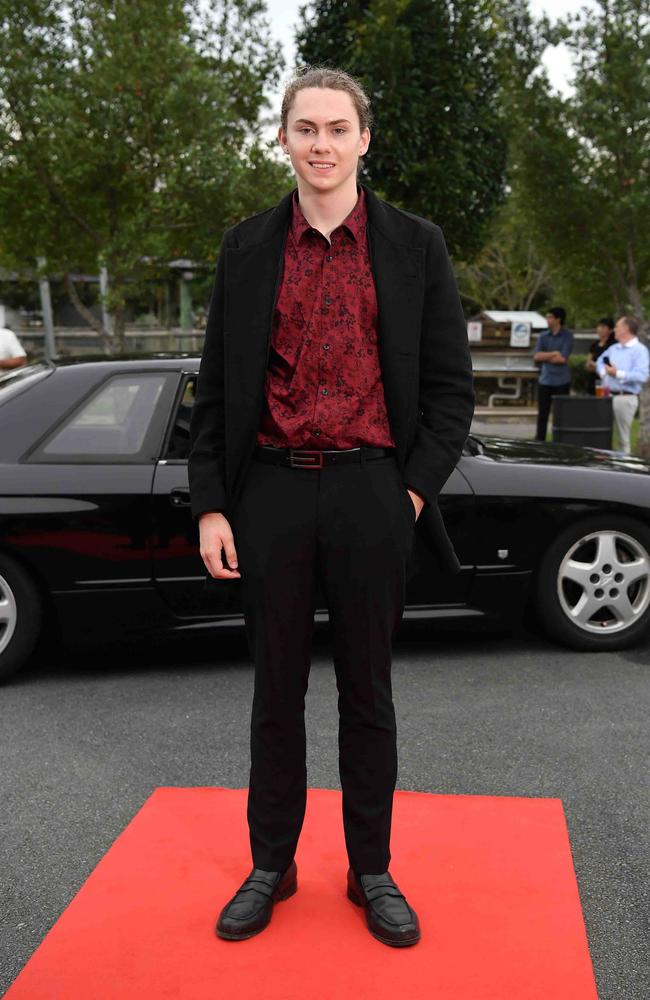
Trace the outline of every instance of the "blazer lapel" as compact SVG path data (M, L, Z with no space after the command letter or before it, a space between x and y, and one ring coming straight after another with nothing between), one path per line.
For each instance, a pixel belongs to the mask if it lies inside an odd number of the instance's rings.
M403 233L395 232L391 218L383 204L371 190L364 186L367 199L369 242L372 266L375 279L379 316L379 338L382 360L396 355L419 355L419 334L422 315L424 284L424 248L410 245L405 241Z
M413 404L413 396L417 398L419 373L419 344L424 298L424 247L409 245L403 232L395 233L391 218L381 202L370 189L365 188L367 197L369 245L378 303L378 334L379 356L387 412L401 468L405 460L409 427L418 411Z
M284 246L290 215L292 192L283 198L273 211L260 219L257 226L251 225L238 247L226 250L225 358L227 368L241 366L246 375L243 381L253 398L258 398L262 390L270 346L274 308L281 280Z

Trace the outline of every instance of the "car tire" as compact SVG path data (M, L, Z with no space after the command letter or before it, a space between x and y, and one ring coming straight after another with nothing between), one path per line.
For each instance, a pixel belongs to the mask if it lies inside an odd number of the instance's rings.
M4 553L0 553L0 681L10 677L23 667L36 647L41 633L43 620L43 604L37 587L33 580L21 565Z
M542 560L535 590L537 613L544 628L551 637L575 649L589 651L606 651L627 648L638 642L650 625L650 529L629 517L601 515L580 521L563 531L547 550Z

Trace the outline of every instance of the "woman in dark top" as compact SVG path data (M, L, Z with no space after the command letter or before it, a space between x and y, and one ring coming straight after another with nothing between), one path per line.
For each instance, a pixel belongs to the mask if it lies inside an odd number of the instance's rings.
M586 368L589 373L588 381L590 394L595 395L595 388L597 379L596 370L596 361L609 347L615 343L614 328L615 324L613 318L609 317L599 319L596 330L599 339L593 341L590 346L587 360L585 364Z

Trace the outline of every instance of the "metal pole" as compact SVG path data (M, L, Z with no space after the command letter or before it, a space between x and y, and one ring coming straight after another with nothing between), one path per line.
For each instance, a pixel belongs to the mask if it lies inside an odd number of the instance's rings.
M112 317L108 311L106 305L106 297L108 293L108 274L106 266L101 266L99 275L100 279L100 289L102 304L102 321L105 332L110 336L113 332Z
M185 272L181 275L180 284L180 326L183 331L192 330L192 306L190 285L190 281L192 276L191 272Z
M42 314L43 316L45 356L49 361L57 357L54 330L49 280L45 274L38 278ZM46 267L46 259L40 256L37 260L39 271L44 272Z

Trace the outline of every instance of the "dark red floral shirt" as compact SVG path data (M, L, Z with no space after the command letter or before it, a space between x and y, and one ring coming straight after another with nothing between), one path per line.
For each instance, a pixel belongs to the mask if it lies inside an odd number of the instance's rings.
M294 195L293 210L284 251L284 270L274 316L269 360L265 381L265 400L256 443L284 447L321 449L366 446L394 447L388 422L377 345L377 303L366 229L367 215L364 190L360 188L357 203L344 222L331 233L331 243L307 222Z

